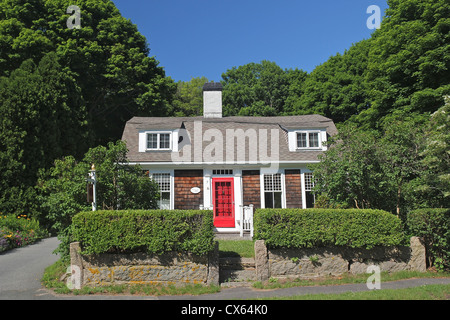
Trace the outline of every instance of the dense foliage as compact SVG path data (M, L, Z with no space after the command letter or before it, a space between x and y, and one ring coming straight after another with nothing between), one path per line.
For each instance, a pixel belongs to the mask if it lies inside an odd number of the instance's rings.
M75 157L69 156L55 162L55 166L46 171L41 171L37 189L41 206L42 214L52 229L62 236L71 223L74 215L81 211L90 209L91 204L87 202L86 179L93 163L95 167L97 180L97 209L107 209L111 210L124 209L154 209L157 205L158 186L142 172L139 166L129 166L126 157L127 148L124 142L118 140L117 144L109 143L108 147L100 146L89 150L81 161L76 161Z
M0 208L3 212L35 214L39 213L40 207L36 200L35 186L40 168L49 169L55 160L70 155L79 160L89 148L120 139L125 122L133 116L151 116L166 115L176 87L172 79L168 78L154 57L149 56L150 51L145 37L140 34L136 26L122 16L111 0L76 1L81 13L81 28L69 29L66 23L69 17L66 9L75 3L69 0L44 1L2 0L0 4L0 112L2 116L0 120Z
M47 232L42 228L37 220L30 218L26 215L23 214L18 216L12 214L4 215L0 213L0 252L34 243L36 241L46 236Z
M419 209L409 212L407 222L408 227L411 233L422 238L426 247L428 261L428 265L433 265L441 270L450 268L450 209L446 208L441 208L439 209Z
M378 246L391 246L403 244L405 237L401 220L389 213L381 210L333 209L258 209L254 216L255 239L264 240L268 247L303 248L326 246L346 246L354 248L365 248L369 249Z
M128 210L124 211L113 211L81 212L73 218L72 240L81 242L83 254L95 254L111 252L125 252L142 251L152 253L160 253L172 251L182 251L202 255L206 254L214 249L213 215L211 211L205 210L152 210L148 211L136 210Z

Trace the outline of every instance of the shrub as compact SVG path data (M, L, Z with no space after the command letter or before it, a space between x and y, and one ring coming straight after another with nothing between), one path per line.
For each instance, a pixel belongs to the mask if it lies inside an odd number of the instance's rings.
M124 210L122 211L97 211L82 212L73 217L72 230L72 240L81 242L83 254L95 254L113 252L144 251L158 254L170 251L184 251L202 255L212 251L214 247L213 216L211 211L203 210L192 210L188 211L178 210Z
M308 248L322 246L348 246L354 248L372 248L376 246L391 246L403 244L405 239L401 220L392 214L381 210L337 209L257 209L255 216L255 239L265 240L267 247Z
M23 214L18 216L9 214L11 215L0 215L0 252L5 251L12 248L24 246L33 243L38 240L44 237L45 231L40 228L39 222L35 219L31 219Z
M446 268L450 268L450 208L440 208L438 209L419 209L409 212L407 218L407 225L411 233L416 236L423 238L426 249L428 262L430 266L435 266L437 269L442 270Z

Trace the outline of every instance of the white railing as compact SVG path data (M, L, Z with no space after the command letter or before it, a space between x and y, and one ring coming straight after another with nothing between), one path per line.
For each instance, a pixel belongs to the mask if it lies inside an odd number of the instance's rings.
M249 231L250 233L250 237L253 238L253 216L254 208L253 204L248 205L250 206L240 206L240 217L239 221L240 227L239 225L240 231L240 237L243 237L244 231Z

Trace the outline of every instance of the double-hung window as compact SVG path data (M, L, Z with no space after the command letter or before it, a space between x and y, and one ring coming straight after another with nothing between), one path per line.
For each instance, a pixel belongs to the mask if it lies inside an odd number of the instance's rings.
M265 208L282 208L282 192L281 173L275 174L264 174L264 192Z
M313 173L304 173L305 190L306 200L306 208L314 208L315 198L313 191L315 184Z
M297 148L299 149L314 148L319 148L321 147L320 138L319 140L320 134L317 130L313 132L297 132Z
M159 209L170 209L171 181L171 177L170 173L154 173L152 174L152 178L159 186L159 196L158 205Z
M147 133L147 149L150 150L170 150L171 148L171 134L169 133Z

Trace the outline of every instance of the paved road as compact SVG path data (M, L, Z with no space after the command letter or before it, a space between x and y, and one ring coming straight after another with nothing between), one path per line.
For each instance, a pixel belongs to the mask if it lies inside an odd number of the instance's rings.
M42 293L40 281L46 267L58 260L58 256L52 253L58 245L58 238L48 238L28 246L14 249L0 254L0 299L9 299L13 300L24 299L34 299L39 298Z
M300 287L272 290L258 290L246 287L224 288L219 293L196 296L165 296L159 297L145 296L141 297L137 296L111 295L87 295L83 296L61 295L54 294L49 290L42 288L40 280L46 267L58 260L58 255L51 254L58 244L57 238L48 238L30 246L19 248L0 254L0 300L65 300L69 299L110 300L204 300L218 300L263 298L278 296L287 296L307 294L326 293L360 292L368 290L366 284L354 284L327 286ZM398 281L381 283L381 289L390 289L414 287L431 284L450 284L450 277L441 279L410 279Z

